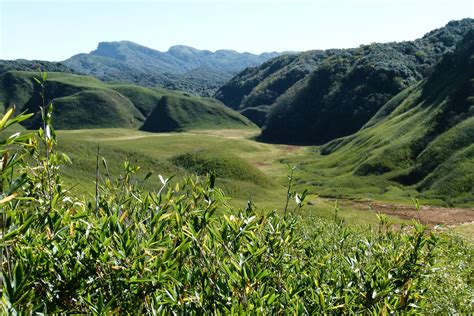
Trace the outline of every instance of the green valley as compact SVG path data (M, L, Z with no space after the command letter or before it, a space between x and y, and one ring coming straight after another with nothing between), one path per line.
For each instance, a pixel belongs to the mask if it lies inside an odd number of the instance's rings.
M447 205L445 201L435 199L432 195L420 193L414 188L407 188L382 176L371 176L361 177L343 173L335 174L334 157L315 154L315 147L300 147L259 143L251 139L259 132L256 128L232 130L194 130L178 133L149 133L126 129L110 129L57 131L61 151L67 153L72 160L72 164L63 166L63 174L69 187L75 192L88 195L93 193L95 177L95 169L90 167L95 164L98 145L100 157L105 159L106 165L100 163L100 174L110 174L115 177L121 174L123 161L129 161L141 167L137 181L148 190L156 190L160 185L159 174L166 178L174 176L175 180L187 175L204 175L211 171L216 172L217 183L231 199L229 203L236 206L243 206L250 200L263 209L281 209L285 203L285 194L288 184L289 167L295 166L294 187L300 193L309 188L311 204L304 207L305 216L315 216L330 218L334 215L334 207L335 199L339 199L341 209L340 216L351 223L375 223L378 210L369 207L380 201L402 205L413 205L412 198L418 198L422 205ZM396 211L390 219L395 223L402 223L404 216L396 217ZM142 181L149 171L154 173L148 180ZM354 204L350 201L358 201L362 204ZM471 200L466 206L474 206Z
M0 60L0 261L0 313L7 315L53 314L238 315L383 315L412 314L446 315L471 314L474 310L473 263L474 247L474 18L453 21L413 41L377 43L352 48L254 54L226 50L206 51L178 44L164 53L129 41L103 42L90 54L77 54L63 62ZM160 23L187 23L183 17ZM210 31L223 24L216 16ZM240 30L225 35L234 40ZM162 38L169 30L159 28Z

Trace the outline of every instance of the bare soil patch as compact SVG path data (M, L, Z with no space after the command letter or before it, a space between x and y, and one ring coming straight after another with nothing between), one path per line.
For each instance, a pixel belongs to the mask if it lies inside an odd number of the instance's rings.
M347 203L356 209L383 213L388 215L395 216L405 219L417 219L422 223L433 227L437 225L443 225L450 226L474 222L474 208L451 208L428 206L421 206L421 209L418 211L415 206L400 205L376 202L352 201L347 201L343 204Z
M285 145L284 149L283 150L285 154L293 153L294 152L300 149L303 146L289 145Z

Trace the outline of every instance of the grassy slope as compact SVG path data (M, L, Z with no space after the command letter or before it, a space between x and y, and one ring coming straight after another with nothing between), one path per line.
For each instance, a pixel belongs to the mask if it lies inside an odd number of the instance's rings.
M106 84L97 79L91 77L69 74L51 72L48 76L45 88L46 101L53 99L55 107L55 126L59 129L101 128L108 127L139 128L158 104L164 105L170 114L155 116L152 125L161 124L167 125L171 121L176 122L180 130L194 128L221 128L245 126L254 126L247 119L222 105L219 101L209 98L192 97L184 93L160 88L147 88L126 84ZM40 91L38 86L33 79L35 72L10 71L0 75L0 104L16 104L20 109L38 113L41 102L39 95ZM26 124L28 128L37 128L40 124L40 114ZM166 99L160 102L165 95Z
M109 86L112 90L116 91L125 96L130 100L141 113L145 118L151 113L163 96L186 96L184 92L170 90L163 88L147 88L130 84L115 84Z
M165 96L160 101L154 110L148 117L141 129L145 131L156 132L164 132L181 131L195 129L208 129L250 127L255 126L248 119L234 111L226 107L219 101L209 98L205 98L190 96Z
M53 72L48 74L45 90L46 101L53 100L55 105L56 128L63 129L101 127L137 127L145 119L143 115L128 98L95 78L70 74ZM2 75L4 104L16 104L20 109L38 113L41 102L38 85L34 83L33 77L38 75L33 72L10 71ZM34 129L39 125L40 118L38 114L35 119L28 122L27 126Z
M429 79L404 91L385 105L367 125L356 134L330 142L321 148L322 155L315 154L307 157L302 163L301 182L318 187L318 191L325 195L341 195L393 200L407 200L411 196L419 196L426 199L431 203L466 205L474 205L474 102L474 79L472 67L474 40L470 39L456 53L446 58Z

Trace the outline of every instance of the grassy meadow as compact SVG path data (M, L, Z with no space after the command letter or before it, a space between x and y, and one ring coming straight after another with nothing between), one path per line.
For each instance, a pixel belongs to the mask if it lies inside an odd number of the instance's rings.
M57 131L60 150L68 154L73 163L62 167L66 182L72 190L84 194L91 194L94 188L97 147L99 145L100 173L115 176L121 173L123 161L130 160L141 167L137 181L141 181L149 172L153 172L152 176L141 184L148 190L157 190L160 186L159 175L177 180L186 175L198 174L202 175L210 168L217 172L217 183L231 199L227 202L233 206L243 206L250 200L262 209L280 209L284 207L290 167L296 166L293 181L294 188L299 192L308 189L311 193L310 202L301 212L309 216L334 217L335 198L340 199L340 216L350 223L363 224L377 222L376 210L362 210L351 205L350 200L369 200L407 204L413 204L411 197L416 195L416 190L403 189L380 177L358 177L348 174L332 175L332 168L324 157L315 152L316 148L269 144L257 142L252 138L259 133L257 128L216 130L199 130L181 133L150 133L127 129L100 129ZM317 166L310 171L305 164L310 161ZM391 217L392 222L401 223L405 221L397 217ZM317 185L314 179L321 181L324 185ZM106 161L107 171L102 159ZM430 202L422 199L422 203Z
M232 199L228 202L237 206L243 206L250 199L260 207L268 209L276 208L280 209L284 206L289 170L288 166L281 162L281 158L300 155L304 152L303 148L295 150L291 147L284 145L272 145L257 142L251 139L258 133L258 129L249 129L233 130L203 130L180 133L150 133L127 129L109 129L58 131L59 149L69 155L73 163L63 167L63 174L73 190L86 194L93 192L95 177L95 170L97 146L99 146L100 156L105 158L109 172L112 176L120 174L123 160L130 160L141 167L140 175L144 177L150 170L154 174L143 183L144 188L152 190L161 187L159 176L172 177L177 180L183 176L196 173L198 165L207 163L198 159L188 165L176 161L183 157L195 154L215 166L219 164L230 166L238 165L240 169L232 174L217 174L217 183ZM321 201L312 208L328 216L333 210L332 203ZM100 173L106 172L103 162L100 162ZM250 178L244 175L251 174Z
M262 143L254 140L259 132L258 128L223 129L219 130L197 130L175 133L152 133L122 128L106 128L102 129L62 130L56 131L58 138L58 150L70 156L72 163L61 166L61 171L68 190L86 197L91 197L95 189L97 150L99 146L99 171L101 176L109 175L115 177L123 173L123 161L129 161L141 167L136 179L145 190L156 191L161 187L160 175L174 182L179 181L182 177L192 175L205 175L206 171L211 169L217 172L217 185L223 189L228 198L228 204L234 207L244 207L250 199L259 209L272 210L282 210L285 205L291 167L295 167L292 184L297 193L309 189L309 202L300 212L303 217L313 217L334 218L336 200L339 210L338 216L351 224L361 225L378 223L377 213L381 211L374 206L378 203L392 205L394 212L390 212L389 219L393 224L410 223L406 216L395 216L398 206L414 209L414 198L423 206L447 206L443 201L427 195L420 194L414 187L402 186L382 176L355 176L352 172L351 159L346 159L347 152L343 151L332 157L321 155L319 146L297 146ZM468 222L461 225L450 226L449 229L472 241L474 225ZM23 131L17 125L12 131ZM346 165L342 164L343 160L349 161ZM151 172L151 177L143 180Z

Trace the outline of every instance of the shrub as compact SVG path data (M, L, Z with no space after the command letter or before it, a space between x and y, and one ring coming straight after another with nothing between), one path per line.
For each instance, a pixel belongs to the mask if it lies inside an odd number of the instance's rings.
M304 225L299 216L301 200L293 211L282 217L276 212L257 211L250 201L245 209L237 210L228 207L221 191L214 186L214 177L184 179L173 187L161 176L162 186L155 192L142 192L136 177L137 167L125 161L123 175L114 180L97 176L97 189L94 199L79 200L62 189L58 168L68 158L55 151L55 138L51 123L52 104L43 108L44 128L39 130L37 137L13 135L1 144L3 185L0 200L2 208L2 299L1 304L4 314L27 313L79 313L162 314L259 313L263 314L326 313L346 314L355 312L385 314L401 311L417 311L426 304L427 277L430 273L437 237L429 234L421 224L396 230L390 227L383 216L377 228L363 229L347 227L335 217L334 221L313 218L310 225ZM9 111L0 122L0 130L24 119L24 115L12 119Z

